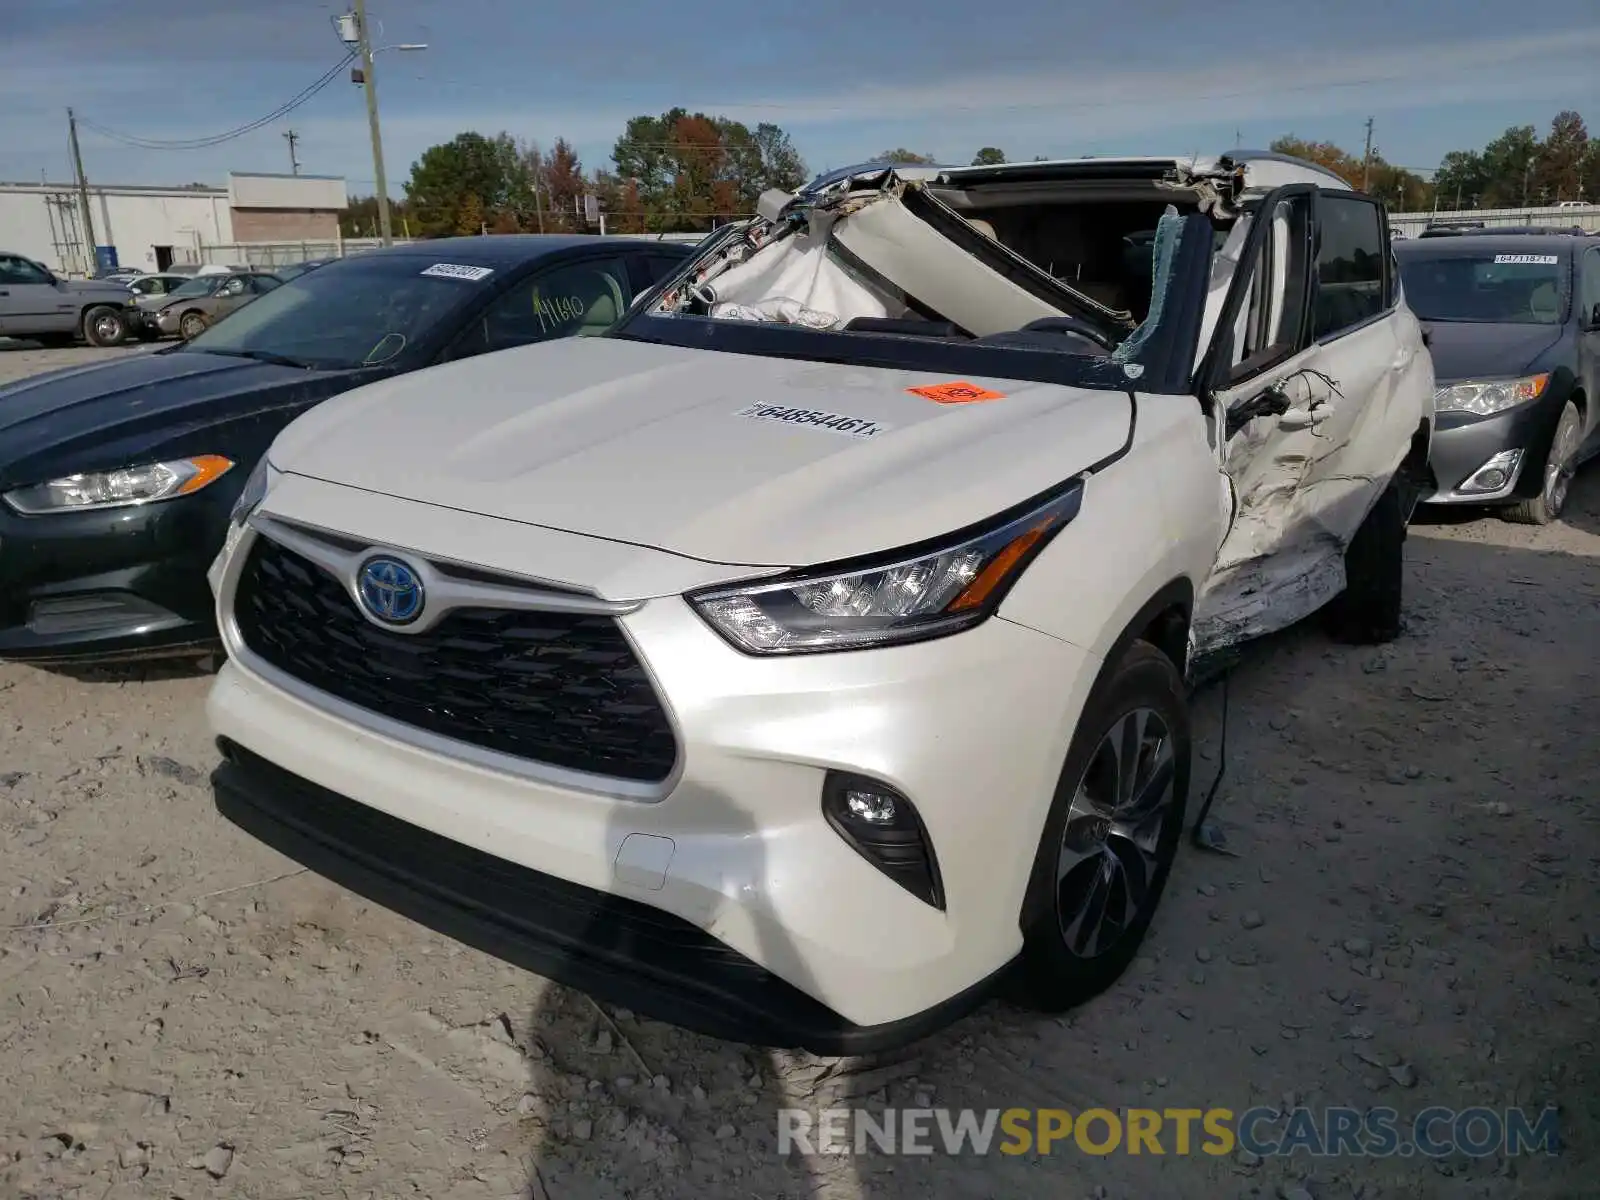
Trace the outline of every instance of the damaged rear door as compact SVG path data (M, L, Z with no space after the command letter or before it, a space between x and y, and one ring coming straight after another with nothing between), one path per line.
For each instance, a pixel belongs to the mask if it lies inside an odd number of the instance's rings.
M1218 261L1237 251L1238 268L1213 319L1215 330L1199 376L1214 419L1213 439L1230 494L1232 518L1215 567L1196 605L1193 648L1198 655L1285 627L1314 612L1344 588L1344 550L1404 455L1409 432L1396 429L1391 404L1403 363L1392 320L1394 293L1382 208L1365 196L1300 184L1274 190L1251 209Z

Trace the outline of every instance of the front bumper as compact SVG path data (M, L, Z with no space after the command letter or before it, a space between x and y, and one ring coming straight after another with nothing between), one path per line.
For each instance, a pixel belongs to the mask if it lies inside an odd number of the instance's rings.
M237 483L220 483L188 497L117 509L22 517L0 501L0 659L42 662L97 660L207 646L215 641L214 604L204 572L221 544Z
M1424 502L1434 504L1506 504L1538 494L1542 482L1546 455L1566 397L1548 394L1540 400L1486 417L1460 412L1440 411L1432 437L1430 465L1438 485L1437 491ZM1496 455L1513 450L1521 452L1509 479L1497 488L1475 491L1466 486Z
M211 725L236 759L218 778L219 807L249 829L289 826L318 859L381 875L421 906L466 911L538 952L502 953L556 979L599 990L595 975L637 976L633 1008L711 1032L724 1032L693 1014L727 1008L727 1036L836 1053L857 1052L910 1040L975 1003L1020 950L1022 897L1070 736L1100 663L1069 644L998 618L951 638L889 649L759 660L733 651L677 597L654 599L620 621L654 679L679 735L678 768L656 793L594 777L576 783L536 769L500 769L464 747L376 721L272 668L245 647L231 618L231 595L255 532L244 533L217 575L222 634L230 655L207 701ZM849 846L829 825L821 810L822 783L830 768L884 781L915 803L938 861L946 903L942 912L909 893ZM685 963L666 972L647 943L617 935L611 913L623 911L695 933ZM451 861L476 854L477 874L511 880L499 903L465 894ZM553 889L593 917L569 926L513 898ZM394 859L390 836L402 825L430 852ZM738 960L742 989L699 960ZM315 816L338 812L337 829Z

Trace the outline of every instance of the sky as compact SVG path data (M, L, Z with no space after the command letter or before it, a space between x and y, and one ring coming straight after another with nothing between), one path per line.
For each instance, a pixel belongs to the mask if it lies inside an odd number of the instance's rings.
M1477 148L1513 124L1546 128L1557 110L1584 111L1600 137L1600 12L1594 0L1540 0L1536 21L1521 22L1504 0L1361 0L1289 6L1281 0L1121 0L1113 5L1050 0L827 0L765 5L708 0L646 5L619 0L518 3L513 0L371 0L370 15L379 44L427 42L425 52L380 52L376 72L390 192L396 196L420 152L467 129L548 144L561 135L575 144L586 169L604 165L627 118L676 106L785 128L812 171L848 165L899 145L961 164L987 144L1016 157L1220 152L1290 134L1362 151L1367 117L1374 120L1374 148L1392 163L1428 170L1450 149ZM205 139L269 114L336 64L344 52L331 20L349 6L336 0L210 0L198 5L105 4L103 0L0 0L0 180L70 180L66 107L101 128L147 140ZM288 129L295 129L302 172L345 176L352 194L371 193L374 173L363 95L344 75L286 118L218 146L193 150L135 150L86 126L79 137L90 183L224 183L228 171L289 171Z

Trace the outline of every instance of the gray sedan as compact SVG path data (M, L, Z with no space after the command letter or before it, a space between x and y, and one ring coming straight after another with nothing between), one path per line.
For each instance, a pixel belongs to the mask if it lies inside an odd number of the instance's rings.
M190 340L221 319L259 296L280 286L281 282L276 276L264 273L239 272L196 276L171 293L168 301L153 314L154 325L161 336L177 335Z

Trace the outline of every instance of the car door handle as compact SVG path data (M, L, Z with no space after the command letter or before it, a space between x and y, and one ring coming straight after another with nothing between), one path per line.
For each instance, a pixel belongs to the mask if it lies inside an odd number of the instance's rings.
M0 296L9 296L10 292L7 290L0 290Z

